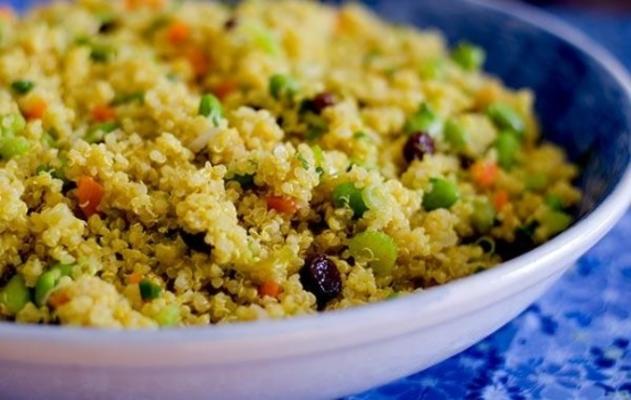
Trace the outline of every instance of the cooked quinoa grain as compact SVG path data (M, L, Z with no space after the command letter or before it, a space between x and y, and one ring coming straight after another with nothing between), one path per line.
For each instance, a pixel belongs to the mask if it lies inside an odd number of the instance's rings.
M388 24L356 4L336 9L310 1L245 1L233 9L214 2L80 0L37 8L22 18L7 12L0 41L0 320L113 328L136 328L199 325L284 317L354 306L420 290L487 269L542 242L567 228L572 221L568 211L581 197L571 182L578 174L561 149L540 140L531 91L506 89L499 80L483 73L485 50L466 42L450 50L439 34Z

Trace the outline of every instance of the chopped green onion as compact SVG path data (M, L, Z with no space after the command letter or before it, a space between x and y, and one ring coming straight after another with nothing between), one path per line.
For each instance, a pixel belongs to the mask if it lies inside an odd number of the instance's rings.
M97 143L102 141L105 135L112 132L120 127L117 122L107 122L96 125L89 129L84 138L85 141L89 143Z
M162 327L167 327L177 325L180 321L181 316L180 315L180 311L177 305L172 304L164 307L154 316L154 320Z
M558 196L551 194L550 194L545 197L544 201L550 208L554 210L559 211L563 210L564 206L564 203L562 199Z
M51 167L47 165L39 165L36 169L35 174L37 175L51 173L54 169Z
M507 131L502 131L504 132L500 132L496 140L495 146L497 151L497 156L499 165L505 169L510 169L513 165L516 159L516 156L520 148L520 144L518 139L512 133Z
M468 71L478 70L484 63L486 56L485 52L482 48L467 42L461 42L456 46L452 52L451 57L459 66Z
M90 59L95 62L99 63L103 63L108 62L112 55L113 55L113 51L110 47L102 45L97 45L93 44L90 54Z
M450 208L459 198L459 192L455 183L442 178L431 178L432 189L423 196L423 207L428 211L430 211L441 208Z
M371 140L371 138L366 132L362 131L358 131L353 134L353 139L362 140Z
M542 173L533 173L535 174L530 174L525 177L525 183L526 189L536 191L544 189L548 183L548 178L546 174Z
M49 133L48 132L44 132L41 138L43 143L50 148L56 148L58 144L54 137Z
M24 130L26 126L26 122L23 117L19 114L15 113L10 113L12 114L7 114L0 117L0 136L13 136L18 133Z
M30 144L26 138L16 135L23 131L26 125L24 118L18 114L8 114L0 117L0 158L8 159L25 154L30 149Z
M294 95L298 92L299 87L298 83L295 79L290 76L281 74L276 74L271 76L269 82L269 92L272 97L277 100L281 100L285 99L292 100Z
M349 206L353 211L353 218L360 218L368 209L364 201L361 190L356 187L352 182L348 182L346 183L342 183L335 187L332 193L332 200L334 205L339 208Z
M484 200L476 200L473 204L473 212L471 216L471 221L476 230L480 233L485 233L490 230L494 223L495 215L495 209L488 201Z
M30 92L35 86L34 82L27 80L17 80L13 82L12 82L11 86L12 90L21 95L24 95Z
M325 160L323 151L321 147L317 145L312 145L311 148L313 152L316 165L321 166L324 162Z
M496 244L493 238L487 236L483 236L476 240L475 244L481 247L484 252L490 254L494 254L495 252Z
M2 304L10 314L17 314L30 300L30 296L28 288L27 289L24 279L16 273L0 291L0 304Z
M76 264L67 264L57 263L51 268L53 269L57 269L61 272L61 277L66 276L70 276Z
M541 225L547 228L547 231L551 234L555 234L560 232L566 229L570 225L572 221L572 217L568 214L564 212L550 209L549 211L544 214L540 221Z
M442 79L445 73L444 66L445 68L445 61L440 58L430 60L423 63L420 68L419 73L423 80L437 80Z
M523 119L511 106L506 103L500 102L496 102L489 105L487 109L487 115L495 124L498 128L512 131L516 133L520 139L523 135L525 127Z
M315 161L316 168L316 172L320 175L321 175L325 172L323 168L323 165L325 161L324 155L323 151L320 146L316 145L314 145L310 147L312 149Z
M145 96L144 92L138 91L140 92L135 92L131 93L118 95L109 103L113 106L117 106L130 103L136 101L141 103L144 102L144 96Z
M266 28L258 25L243 25L248 35L256 47L271 55L278 55L281 51L281 47L279 42L275 36L273 32Z
M376 187L368 187L363 189L361 193L363 201L367 208L373 210L377 210L382 209L388 206L386 199L383 193L379 188L375 186Z
M446 122L444 130L444 138L455 151L459 151L464 150L467 144L468 133L461 125L450 119Z
M91 39L88 37L90 36L82 35L75 38L74 43L79 46L87 46L91 44Z
M58 263L49 270L40 275L36 283L34 297L35 303L39 306L44 305L49 294L57 285L62 277L71 275L74 264L64 264Z
M22 137L7 137L3 138L0 138L0 158L7 159L23 155L28 152L30 148L30 144L26 138Z
M220 122L223 117L223 108L220 101L214 95L210 94L206 94L202 96L199 104L198 113L203 116L208 118L212 121L215 126L218 126Z
M396 244L390 236L382 232L374 231L365 231L354 236L349 242L349 249L350 255L357 259L363 259L368 260L368 265L377 276L383 276L389 274L395 265L398 254L398 249Z
M441 122L438 117L427 104L424 103L420 105L419 109L406 120L404 127L405 133L410 134L418 132L424 132L434 136L440 130Z
M310 165L309 164L308 162L301 153L297 153L297 158L300 162L303 169L308 170Z
M161 287L158 285L147 279L144 279L139 282L139 288L142 299L146 301L155 299L159 297L161 293Z
M35 303L39 306L44 305L49 293L53 290L57 283L61 275L60 269L52 269L41 274L38 279L35 288Z
M63 173L56 169L50 166L46 165L41 165L36 168L36 175L41 175L39 174L47 173L51 175L51 177L55 178L56 179L65 180L65 177Z

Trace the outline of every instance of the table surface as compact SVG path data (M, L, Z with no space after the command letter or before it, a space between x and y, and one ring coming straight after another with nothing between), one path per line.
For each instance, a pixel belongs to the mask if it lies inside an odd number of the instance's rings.
M379 388L358 395L350 396L346 400L417 399L445 400L458 399L520 400L524 399L631 399L631 247L628 239L631 235L631 212L628 212L618 225L588 253L541 299L497 332L465 351L429 369ZM558 8L548 10L571 23L610 50L631 70L631 14L623 15L602 14Z

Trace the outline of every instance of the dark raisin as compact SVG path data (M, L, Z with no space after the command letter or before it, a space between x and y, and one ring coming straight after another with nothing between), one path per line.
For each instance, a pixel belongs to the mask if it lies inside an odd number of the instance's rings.
M304 266L300 271L300 279L304 289L314 294L317 300L318 310L324 309L327 303L336 297L341 293L342 285L340 274L334 262L324 255L320 255L308 259Z
M193 234L185 231L181 229L179 233L184 242L191 250L207 254L210 254L212 247L204 241L205 233L202 232Z
M459 155L459 159L461 167L466 170L467 170L474 164L475 160L464 155Z
M325 219L323 218L318 218L320 219L309 221L308 223L308 227L310 231L311 232L315 235L317 235L321 233L329 227Z
M106 34L114 32L117 29L119 25L118 21L114 19L110 19L101 23L97 31L101 34Z
M236 17L230 17L224 24L224 29L227 31L233 30L237 25L238 23L238 21Z
M435 150L434 142L431 136L426 133L422 133L413 133L408 139L403 148L403 155L405 159L408 163L415 159L422 160L425 154L433 154Z
M319 114L326 108L334 105L336 102L335 96L329 92L322 92L311 99L305 100L302 104L302 110L314 112L315 114Z

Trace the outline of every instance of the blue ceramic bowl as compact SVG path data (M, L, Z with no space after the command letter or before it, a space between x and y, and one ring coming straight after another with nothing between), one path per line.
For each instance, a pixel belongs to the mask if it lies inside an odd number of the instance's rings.
M289 320L146 332L119 332L0 323L0 397L15 399L57 399L270 398L329 398L367 389L429 366L477 342L519 313L557 279L581 255L601 237L628 208L631 197L631 85L625 71L604 50L559 21L525 6L473 0L415 1L367 1L383 18L442 30L451 41L465 39L485 46L488 56L485 69L513 87L528 87L536 91L536 106L546 137L564 147L573 160L583 166L579 184L585 195L579 210L580 219L573 227L537 249L483 273L400 299L347 310Z

